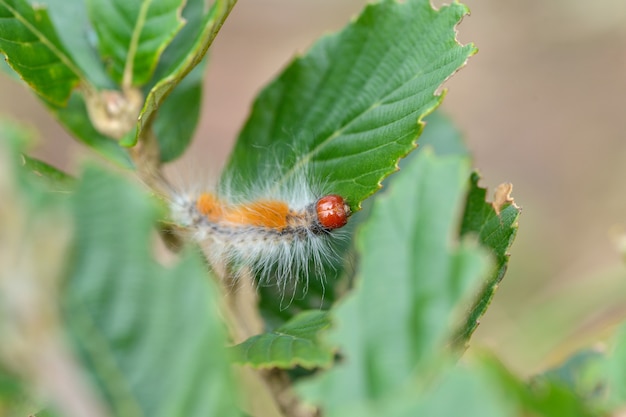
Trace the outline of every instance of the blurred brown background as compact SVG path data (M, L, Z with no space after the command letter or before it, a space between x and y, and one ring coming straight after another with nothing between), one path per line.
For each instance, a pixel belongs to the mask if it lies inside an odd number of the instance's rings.
M625 0L535 0L517 1L495 0L466 0L472 12L459 27L460 42L474 42L481 50L464 69L445 84L449 91L442 107L464 132L475 157L475 166L483 173L483 184L492 190L500 182L509 181L514 184L514 196L523 209L518 238L513 247L510 269L472 345L494 349L509 365L526 374L559 361L573 349L606 336L626 311L626 278L617 241L626 227L626 6ZM202 120L192 149L178 164L205 165L211 172L218 172L258 90L298 52L304 52L320 34L339 29L364 6L364 0L240 0L214 45L206 86ZM36 124L42 138L36 155L73 172L84 150L68 137L31 94L5 76L0 76L0 112Z

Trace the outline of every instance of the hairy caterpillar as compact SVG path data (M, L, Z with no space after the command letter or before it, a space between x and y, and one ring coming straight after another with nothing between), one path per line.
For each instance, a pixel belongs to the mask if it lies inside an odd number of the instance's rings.
M261 285L276 285L283 291L296 280L302 279L306 287L311 276L325 280L324 266L337 258L333 242L345 235L339 230L347 223L351 210L344 198L336 194L316 192L304 176L297 177L282 186L278 181L270 181L268 186L242 195L233 193L231 186L224 186L214 192L174 193L171 204L173 220L188 231L192 239L201 245L213 268L220 276L237 278L239 272L247 268L258 278Z

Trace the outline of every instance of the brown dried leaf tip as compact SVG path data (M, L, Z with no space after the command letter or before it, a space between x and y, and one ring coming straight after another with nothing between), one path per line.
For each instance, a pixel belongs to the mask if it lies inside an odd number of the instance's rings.
M510 183L502 183L496 187L494 194L494 199L492 203L491 203L497 215L500 215L503 206L513 205L516 207L514 200L511 196L513 185Z

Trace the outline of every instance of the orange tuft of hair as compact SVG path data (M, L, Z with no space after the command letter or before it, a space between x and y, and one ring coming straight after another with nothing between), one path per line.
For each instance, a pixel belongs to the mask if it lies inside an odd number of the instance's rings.
M267 200L256 201L245 205L229 206L225 206L215 195L208 193L203 193L198 198L196 202L196 206L199 212L211 222L217 222L221 221L230 223L235 225L263 227L281 230L288 226L288 219L291 213L287 204L281 201Z
M281 230L288 226L288 218L290 211L288 205L283 201L261 200L244 205L234 207L226 211L222 217L225 221L244 226L252 226L263 227Z
M214 195L207 193L203 193L197 198L196 206L198 210L203 216L207 217L209 221L215 222L222 218L223 214L223 207L219 201Z

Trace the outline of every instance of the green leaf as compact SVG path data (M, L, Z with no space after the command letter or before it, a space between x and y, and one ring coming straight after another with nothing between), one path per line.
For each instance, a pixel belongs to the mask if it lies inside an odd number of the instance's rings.
M76 226L74 249L64 293L64 317L69 326L70 336L91 378L116 416L224 416L239 415L234 406L235 390L230 372L229 358L226 351L224 329L217 310L218 293L208 278L204 265L197 256L186 256L173 268L166 269L153 260L151 252L153 228L157 213L153 204L134 186L100 169L89 168L84 174L74 200Z
M453 244L457 220L466 189L469 164L467 158L457 156L437 157L430 151L424 150L391 181L388 191L376 199L369 218L358 234L356 244L361 257L357 269L360 273L355 291L331 311L334 325L330 338L340 349L344 361L302 389L308 398L323 406L326 415L337 416L359 403L384 397L398 389L414 374L434 362L443 352L453 315L483 277L487 266L487 256L478 248L467 243Z
M469 367L464 365L456 367L450 367L438 375L435 382L427 385L420 382L412 381L403 389L394 392L389 396L377 401L367 401L349 410L342 411L341 417L414 417L418 416L441 417L457 416L470 417L512 417L517 416L509 400L498 392L497 387L493 387L493 382L482 368L475 366Z
M32 6L25 0L0 0L0 52L6 55L9 64L33 90L50 103L59 106L64 105L73 90L81 81L85 81L83 75L59 39L49 17L46 9L40 6Z
M324 184L328 192L336 193L345 197L354 211L360 208L360 202L376 191L381 180L396 169L397 160L411 152L422 129L421 119L438 106L443 96L435 95L439 85L461 67L476 50L472 45L460 46L455 39L455 27L467 10L462 4L454 3L435 11L428 0L409 0L401 3L394 0L384 0L379 3L368 5L360 17L338 34L322 38L304 57L296 59L277 79L264 89L255 102L250 117L239 137L225 175L225 179L241 178L240 190L256 189L275 180L277 187L302 174Z
M326 312L320 311L305 311L296 316L283 325L271 332L251 337L233 348L234 352L234 361L240 364L252 366L256 368L272 368L276 367L286 369L298 366L309 369L316 367L328 367L333 361L333 351L322 345L317 339L318 333L330 326L330 321Z
M182 16L185 22L184 26L166 48L163 52L159 61L149 90L153 87L161 80L173 74L177 68L187 61L194 57L198 64L205 54L197 50L199 41L206 40L202 38L207 34L206 30L212 30L215 22L215 16L218 11L219 3L224 4L224 1L214 2L208 9L204 0L187 0L182 12ZM199 54L203 56L195 56Z
M443 416L484 417L496 417L517 416L509 398L498 391L496 381L488 375L484 368L475 365L470 367L461 364L440 375L441 380L436 383L431 389L422 393L421 397L415 398L417 396L406 393L398 402L403 402L407 405L403 415L408 416Z
M493 358L483 358L483 368L489 375L492 381L491 386L494 391L499 391L500 396L507 399L508 403L517 409L515 416L526 415L551 417L572 416L588 417L592 415L589 409L582 399L564 385L557 382L548 380L538 381L528 384L505 368L500 362Z
M365 413L347 413L342 416L361 416L365 417L383 415L387 417L432 416L494 417L535 416L553 417L570 416L588 416L592 415L581 399L572 392L557 385L545 384L527 384L511 373L498 361L489 357L473 357L453 367L448 367L434 377L430 375L418 375L415 381L406 388L395 393L384 401L367 404Z
M184 24L181 15L182 8L184 4L184 0L147 0L137 1L115 0L88 0L88 14L98 36L98 48L102 57L108 65L108 69L113 79L119 84L125 87L140 86L148 82L153 73L161 54L165 48Z
M108 159L125 168L131 168L134 166L127 152L115 141L96 130L90 120L83 97L75 92L70 98L65 107L50 107L49 109L54 115L60 123L64 125L75 138Z
M187 24L164 52L163 57L155 73L156 84L152 87L147 95L144 106L140 114L135 140L129 143L130 147L149 130L154 122L158 111L166 99L183 79L201 62L230 11L235 4L237 0L216 0L206 12L204 0L190 0L183 11L183 16L187 20ZM170 133L163 131L157 131L159 144L163 147L161 159L168 162L181 154L189 143L189 137L183 136L178 142L175 137L165 137ZM192 123L188 128L192 130L195 126L194 118L186 119ZM166 118L163 124L171 123L171 119ZM164 117L164 111L160 117Z
M553 385L559 385L565 388L580 398L585 400L589 404L600 404L606 395L606 382L602 373L607 363L607 356L603 353L596 350L587 349L577 352L560 365L545 372L533 378L534 384L542 384L546 381Z
M463 347L469 340L479 323L479 319L486 311L507 269L509 257L508 251L514 240L518 227L518 219L521 212L520 208L511 202L505 202L497 211L493 204L486 202L486 189L478 186L480 177L477 173L473 173L470 180L470 187L460 232L461 236L476 235L481 245L489 250L493 255L495 262L493 269L489 277L485 282L482 289L468 315L465 322L454 341L459 347Z

